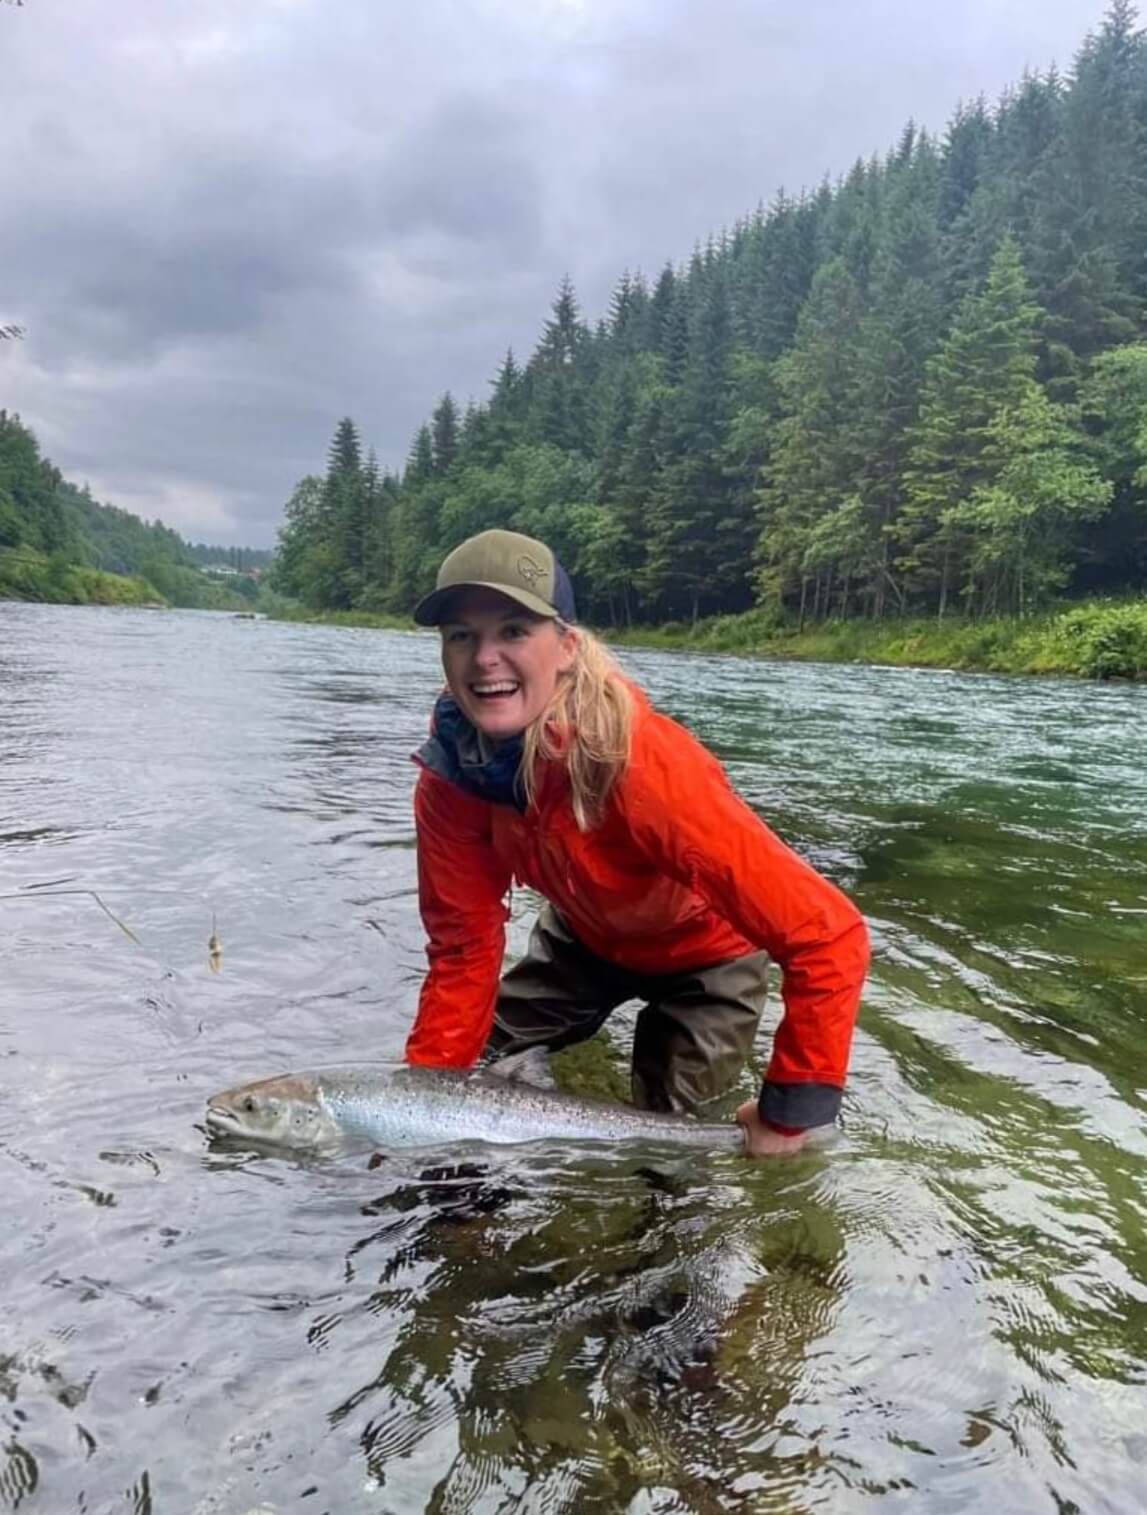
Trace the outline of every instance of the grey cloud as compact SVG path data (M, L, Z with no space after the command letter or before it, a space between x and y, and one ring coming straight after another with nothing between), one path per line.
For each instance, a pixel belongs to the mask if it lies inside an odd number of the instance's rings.
M507 344L528 353L562 273L571 273L589 317L597 316L623 267L656 270L785 185L794 190L890 144L909 116L940 130L960 97L997 93L1027 65L1065 64L1101 9L1099 0L971 0L942 14L913 0L425 0L420 6L310 0L122 0L110 10L42 0L1 14L9 142L0 164L0 321L21 320L29 337L0 351L0 404L23 411L58 466L132 508L223 540L269 542L295 479L321 464L336 419L352 413L387 465L400 466L414 430L444 389L481 398Z
M408 132L392 150L382 172L383 187L379 199L387 231L398 233L430 229L445 235L460 249L469 246L481 255L485 248L518 267L534 260L544 242L542 166L529 158L529 123L515 113L475 96L451 100Z

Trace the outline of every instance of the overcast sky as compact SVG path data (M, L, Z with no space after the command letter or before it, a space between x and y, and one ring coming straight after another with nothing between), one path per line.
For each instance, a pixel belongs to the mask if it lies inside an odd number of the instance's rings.
M997 94L1027 67L1068 66L1082 36L1102 18L1102 0L617 0L93 0L26 0L22 10L0 4L4 147L0 162L0 320L26 326L24 342L0 342L0 405L20 412L62 471L110 502L166 522L192 539L270 545L294 481L321 466L337 418L351 413L385 465L401 467L412 435L444 389L481 399L507 345L528 356L563 272L571 273L587 318L597 318L623 268L656 271L784 186L794 191L891 144L908 118L941 131L960 98Z

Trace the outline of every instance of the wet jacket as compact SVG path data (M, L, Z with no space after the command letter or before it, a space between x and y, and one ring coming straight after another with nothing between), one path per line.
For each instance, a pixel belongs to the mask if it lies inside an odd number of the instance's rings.
M427 933L429 969L405 1052L409 1062L468 1067L480 1056L491 1027L503 959L507 892L514 881L535 889L553 905L585 946L603 958L640 973L667 974L713 964L764 948L781 967L783 1008L761 1099L761 1115L780 1128L812 1127L836 1116L869 952L863 919L848 899L775 836L732 789L718 761L684 728L651 708L640 691L632 690L635 706L631 760L609 798L602 822L588 832L578 831L561 762L543 764L535 804L527 810L481 796L452 743L432 738L415 758L422 766L415 793L420 909Z

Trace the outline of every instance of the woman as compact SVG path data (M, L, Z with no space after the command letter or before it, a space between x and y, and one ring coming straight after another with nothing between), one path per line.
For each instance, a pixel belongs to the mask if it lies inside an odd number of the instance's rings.
M730 1086L750 1054L764 999L768 957L781 964L784 1011L759 1099L736 1111L752 1155L797 1150L808 1130L835 1120L869 951L864 923L848 899L785 846L734 793L717 761L684 728L654 710L593 636L577 627L571 584L549 548L532 538L497 529L472 537L444 559L435 589L416 606L415 621L440 628L447 689L435 706L432 737L416 756L422 767L415 796L421 914L428 934L429 969L405 1055L413 1063L464 1066L541 1047L554 1050L591 1036L618 1004L635 997L646 1003L637 1020L632 1063L633 1099L645 1108L690 1110ZM515 880L546 898L525 958L501 978L507 892Z

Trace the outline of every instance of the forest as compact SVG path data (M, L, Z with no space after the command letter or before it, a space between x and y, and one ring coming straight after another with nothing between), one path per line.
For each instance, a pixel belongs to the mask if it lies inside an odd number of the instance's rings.
M1030 616L1066 597L1141 595L1147 575L1147 47L1130 0L1115 0L1065 72L1029 73L997 100L964 102L940 136L909 122L889 152L858 160L841 180L774 198L659 273L623 272L603 316L587 320L569 279L562 282L532 354L506 353L485 397L462 404L447 391L416 433L401 471L382 470L354 418L341 420L326 459L290 496L272 577L275 588L315 611L405 612L427 587L444 552L473 531L500 524L545 538L571 571L584 619L620 628L754 612L770 624Z
M224 585L201 572L206 564L246 571L268 566L270 551L186 543L179 534L157 520L149 523L122 509L97 502L87 488L70 483L42 453L34 433L17 417L0 409L0 597L70 601L157 602L189 607L229 609L254 600L259 586L253 577L229 576Z

